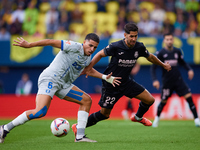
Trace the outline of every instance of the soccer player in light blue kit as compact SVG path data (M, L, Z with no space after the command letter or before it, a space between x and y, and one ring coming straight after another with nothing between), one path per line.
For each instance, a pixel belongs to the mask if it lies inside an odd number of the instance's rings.
M3 143L5 138L9 131L15 127L25 123L27 121L45 116L49 108L52 99L54 95L62 99L76 103L80 105L78 113L77 124L77 134L75 138L75 142L97 142L90 139L85 136L85 130L92 101L90 96L73 84L72 84L80 75L84 68L90 64L91 59L91 55L96 49L99 43L99 37L93 33L89 33L85 38L83 44L71 41L59 40L46 39L39 41L30 43L26 41L22 38L16 38L19 40L14 40L15 43L12 45L28 48L39 46L46 46L48 45L62 49L56 56L52 62L41 74L38 80L38 92L36 98L36 109L28 110L24 112L12 121L7 124L0 126L0 143ZM111 76L112 73L106 76L100 73L92 68L89 75L95 77L105 80L110 83L114 86L119 85L120 81L117 79L121 78Z

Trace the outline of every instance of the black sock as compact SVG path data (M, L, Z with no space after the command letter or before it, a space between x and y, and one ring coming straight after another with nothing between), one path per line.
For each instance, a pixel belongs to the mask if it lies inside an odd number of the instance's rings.
M167 103L163 103L162 100L158 106L157 113L158 118L159 117L163 109L166 104Z
M100 113L100 111L99 111L97 112L96 112L92 114L88 117L88 121L86 127L86 128L94 125L98 122L102 120L108 119L110 117L107 117Z
M192 111L194 118L198 118L198 117L197 113L196 108L193 102L192 97L190 97L186 99L189 105L191 111Z
M133 107L131 101L128 101L127 104L127 110L131 110L132 113L133 111Z
M144 114L148 111L149 107L153 104L149 105L142 102L140 102L138 110L136 114L137 117L142 118Z

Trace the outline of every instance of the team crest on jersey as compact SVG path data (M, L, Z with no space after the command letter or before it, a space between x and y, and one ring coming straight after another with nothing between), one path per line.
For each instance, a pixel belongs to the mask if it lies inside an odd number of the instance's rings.
M138 56L138 51L136 51L134 55L135 58L139 57Z
M178 54L176 53L175 52L174 56L177 60L178 58Z
M70 41L66 41L66 45L67 44L71 45L71 42Z

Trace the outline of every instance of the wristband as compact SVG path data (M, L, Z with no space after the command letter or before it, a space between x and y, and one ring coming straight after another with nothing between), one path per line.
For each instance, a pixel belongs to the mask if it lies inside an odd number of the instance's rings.
M107 82L112 84L114 79L114 77L112 76L108 79L105 78L108 76L103 74L102 79L106 81L107 81Z

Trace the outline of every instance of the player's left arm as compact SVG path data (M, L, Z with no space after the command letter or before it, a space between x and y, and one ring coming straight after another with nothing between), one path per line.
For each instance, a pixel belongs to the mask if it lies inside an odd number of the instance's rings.
M120 77L116 77L112 76L112 71L110 74L106 75L103 74L99 72L93 68L91 70L87 72L87 75L98 78L105 80L110 83L115 87L115 85L119 85L121 82L118 80L122 78Z
M168 63L164 63L161 61L154 55L150 53L148 57L146 59L150 62L156 65L158 65L162 67L168 71L172 70L171 69L171 65L167 62Z
M183 67L184 65L184 67L188 72L188 77L191 81L193 79L194 75L194 71L193 70L188 63L187 64L183 58L183 56L180 50L179 54L179 58L178 59L179 65L180 63Z

